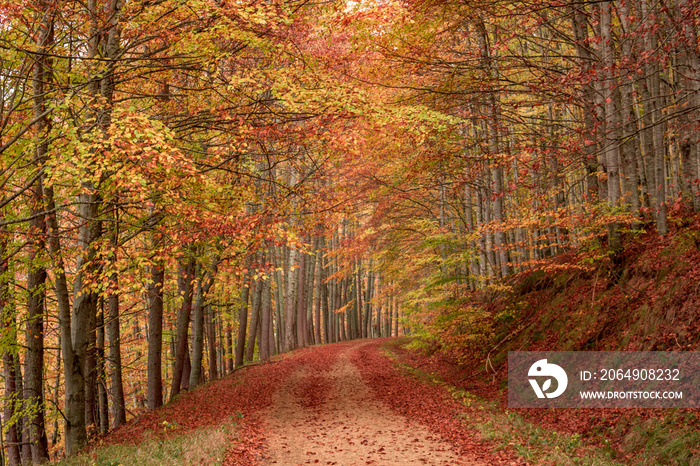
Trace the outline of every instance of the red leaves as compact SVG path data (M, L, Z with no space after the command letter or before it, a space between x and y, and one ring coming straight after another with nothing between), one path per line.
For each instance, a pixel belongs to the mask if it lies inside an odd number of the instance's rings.
M106 444L127 443L133 444L141 442L146 434L158 438L166 438L175 435L181 435L201 427L217 425L227 422L239 422L243 425L233 433L232 446L226 464L254 464L256 454L262 447L264 437L253 421L249 420L254 414L270 405L273 394L282 381L294 368L290 360L285 358L268 364L246 367L223 379L181 395L173 402L161 408L138 417L105 438ZM163 421L178 426L173 429L163 429Z
M393 366L390 360L380 354L378 348L382 341L378 341L361 349L355 353L353 361L361 372L366 383L372 387L378 397L398 413L422 424L458 448L462 454L476 460L482 460L489 464L521 464L520 460L508 452L494 452L488 443L480 440L477 435L458 415L465 413L470 414L464 406L452 400L442 387L425 384L414 378L400 374Z

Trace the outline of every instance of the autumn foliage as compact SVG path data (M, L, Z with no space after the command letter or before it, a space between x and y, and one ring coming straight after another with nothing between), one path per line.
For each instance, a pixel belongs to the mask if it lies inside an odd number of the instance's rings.
M575 250L591 251L566 265L585 274L602 257L619 269L627 239L655 229L659 242L700 208L698 0L571 2L458 2L422 0L360 2L230 1L13 0L0 3L0 301L2 320L4 446L10 465L77 453L91 441L205 381L217 379L245 363L313 344L414 333L463 361L473 356L515 314L507 309L494 312L472 297L507 293L509 277L558 266L555 258Z

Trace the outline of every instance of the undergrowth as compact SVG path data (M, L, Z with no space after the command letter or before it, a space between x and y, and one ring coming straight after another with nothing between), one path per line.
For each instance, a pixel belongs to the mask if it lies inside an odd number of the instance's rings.
M446 382L439 374L424 371L406 363L397 350L399 346L408 347L408 339L387 342L385 353L399 369L410 374L423 382L442 386L466 408L463 418L465 423L477 430L483 439L491 441L500 449L510 449L527 462L533 464L574 465L602 465L665 466L669 465L686 466L700 466L700 432L697 428L699 413L687 410L664 410L664 415L657 414L646 419L633 415L618 418L612 426L602 422L591 431L567 434L548 429L527 420L517 412L503 408L495 401L490 401Z
M568 435L545 429L526 420L514 412L501 409L497 403L488 401L469 392L446 383L439 375L423 371L400 361L397 355L391 351L384 351L386 355L392 359L397 367L426 383L442 386L468 410L460 414L466 427L475 428L483 439L492 442L496 449L510 449L528 463L535 464L613 466L624 464L614 460L615 453L612 448L603 448L586 444L579 434Z
M639 465L677 465L700 466L700 431L689 426L695 419L695 413L672 413L668 417L661 419L652 418L632 426L624 437L622 443L623 450L636 453Z
M215 428L211 427L198 429L183 435L164 438L149 438L139 444L133 445L121 444L98 447L93 451L74 456L57 463L56 466L126 466L137 465L141 466L210 465L222 465L227 451L231 443L231 438L237 424L233 419ZM175 423L163 422L163 430L172 429L176 431L179 426Z

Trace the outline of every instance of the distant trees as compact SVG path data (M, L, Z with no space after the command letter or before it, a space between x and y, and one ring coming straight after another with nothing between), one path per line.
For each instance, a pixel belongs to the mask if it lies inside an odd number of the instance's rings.
M401 190L378 201L377 218L394 211L400 218L419 217L426 219L416 232L435 238L434 244L423 244L425 254L432 247L443 277L470 289L498 283L501 278L534 265L545 258L579 244L607 229L607 247L614 251L620 248L623 225L653 221L659 234L667 234L670 206L698 211L699 188L697 72L697 2L679 1L670 2L618 1L571 3L484 2L461 4L453 2L409 2L400 7L356 11L359 56L373 56L376 63L394 62L397 70L380 73L373 67L358 70L365 80L383 83L385 102L424 107L421 126L413 122L413 135L423 143L408 147L379 173L377 191L392 183ZM388 21L390 33L375 35L371 43L366 32L376 21L373 14ZM409 122L389 127L394 135L408 130ZM459 119L448 122L439 118L449 115ZM379 142L372 150L386 151Z

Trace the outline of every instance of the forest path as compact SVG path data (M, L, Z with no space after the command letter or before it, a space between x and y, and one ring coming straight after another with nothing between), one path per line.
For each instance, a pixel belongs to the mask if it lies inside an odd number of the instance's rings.
M260 463L266 465L290 465L322 464L346 466L367 465L407 466L412 465L470 465L485 464L461 456L455 447L441 439L439 434L432 433L425 426L392 411L388 405L378 398L367 384L353 361L357 361L357 352L370 343L368 340L332 346L338 351L325 352L325 358L307 362L295 370L274 395L272 405L263 418L267 448Z

